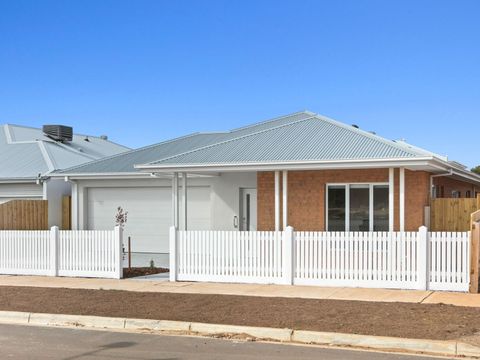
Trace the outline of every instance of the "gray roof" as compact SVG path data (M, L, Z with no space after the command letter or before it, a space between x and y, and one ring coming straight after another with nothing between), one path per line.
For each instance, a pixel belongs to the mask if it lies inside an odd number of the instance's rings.
M225 132L207 133L197 133L137 149L127 152L82 165L57 172L63 174L84 174L135 173L139 171L134 165L147 163L170 157L207 146L253 133L281 125L286 124L311 117L313 113L305 112L299 112L259 123Z
M150 165L162 167L175 166L225 164L272 163L276 162L303 161L390 159L412 159L426 157L434 157L446 161L444 157L400 141L392 141L354 127L308 111L303 111L226 132L210 133L197 133L123 153L57 172L64 175L109 174L125 174L137 173L141 171L135 166Z
M0 180L13 179L35 179L40 174L44 176L56 170L73 166L129 150L129 148L98 137L74 134L71 142L59 143L44 135L41 129L16 125L6 124L0 126Z
M238 164L301 161L361 160L374 159L411 159L432 156L430 152L409 145L403 142L394 142L352 126L346 125L320 115L305 113L309 116L289 121L273 122L267 127L261 127L237 137L169 157L157 160L148 164L161 166L176 165L187 165Z

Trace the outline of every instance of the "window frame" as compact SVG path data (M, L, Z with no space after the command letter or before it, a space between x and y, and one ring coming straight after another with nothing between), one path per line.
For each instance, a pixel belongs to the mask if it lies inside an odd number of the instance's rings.
M390 192L390 184L387 182L352 182L350 183L326 183L325 186L325 230L329 231L329 187L340 186L345 187L345 231L350 233L350 190L351 186L364 186L369 188L369 232L374 232L374 186L385 186Z

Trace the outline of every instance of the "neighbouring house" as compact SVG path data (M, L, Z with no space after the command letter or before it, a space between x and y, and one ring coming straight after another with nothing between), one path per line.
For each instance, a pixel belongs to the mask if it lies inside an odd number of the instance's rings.
M116 208L120 205L129 213L124 235L131 238L134 265L146 264L153 259L156 265L168 266L169 228L172 224L182 229L197 230L281 230L288 224L298 230L325 231L416 231L422 225L429 225L428 207L432 197L475 197L480 188L480 177L459 164L444 157L401 141L392 141L350 125L344 124L323 116L305 111L277 118L226 132L212 133L198 133L115 155L54 173L51 178L72 182L72 223L74 229L111 229Z
M0 204L13 200L48 200L48 225L61 225L61 202L62 196L70 195L71 189L70 183L59 180L46 181L53 171L92 161L104 157L124 152L130 148L108 141L106 136L99 137L87 135L73 134L71 127L54 125L46 126L42 129L10 124L3 124L0 129Z

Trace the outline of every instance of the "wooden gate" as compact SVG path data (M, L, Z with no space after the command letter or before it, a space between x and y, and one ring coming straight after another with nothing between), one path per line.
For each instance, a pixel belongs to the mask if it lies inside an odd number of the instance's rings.
M461 231L470 231L471 225L471 214L480 209L480 196L476 198L446 198L432 199L431 204L431 224L430 222L431 231L452 231L456 232Z

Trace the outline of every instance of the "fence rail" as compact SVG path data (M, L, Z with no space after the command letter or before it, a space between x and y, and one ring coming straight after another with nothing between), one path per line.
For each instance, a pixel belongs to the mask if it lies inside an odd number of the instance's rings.
M172 228L170 234L170 280L291 284L329 286L364 287L403 289L428 289L437 290L468 291L469 283L469 232L430 233L423 227L417 232L295 232L290 228L283 232L190 231L178 231Z
M121 278L123 274L122 257L122 230L118 227L111 231L59 231L58 227L54 227L49 231L0 231L0 274L33 275L116 278Z

